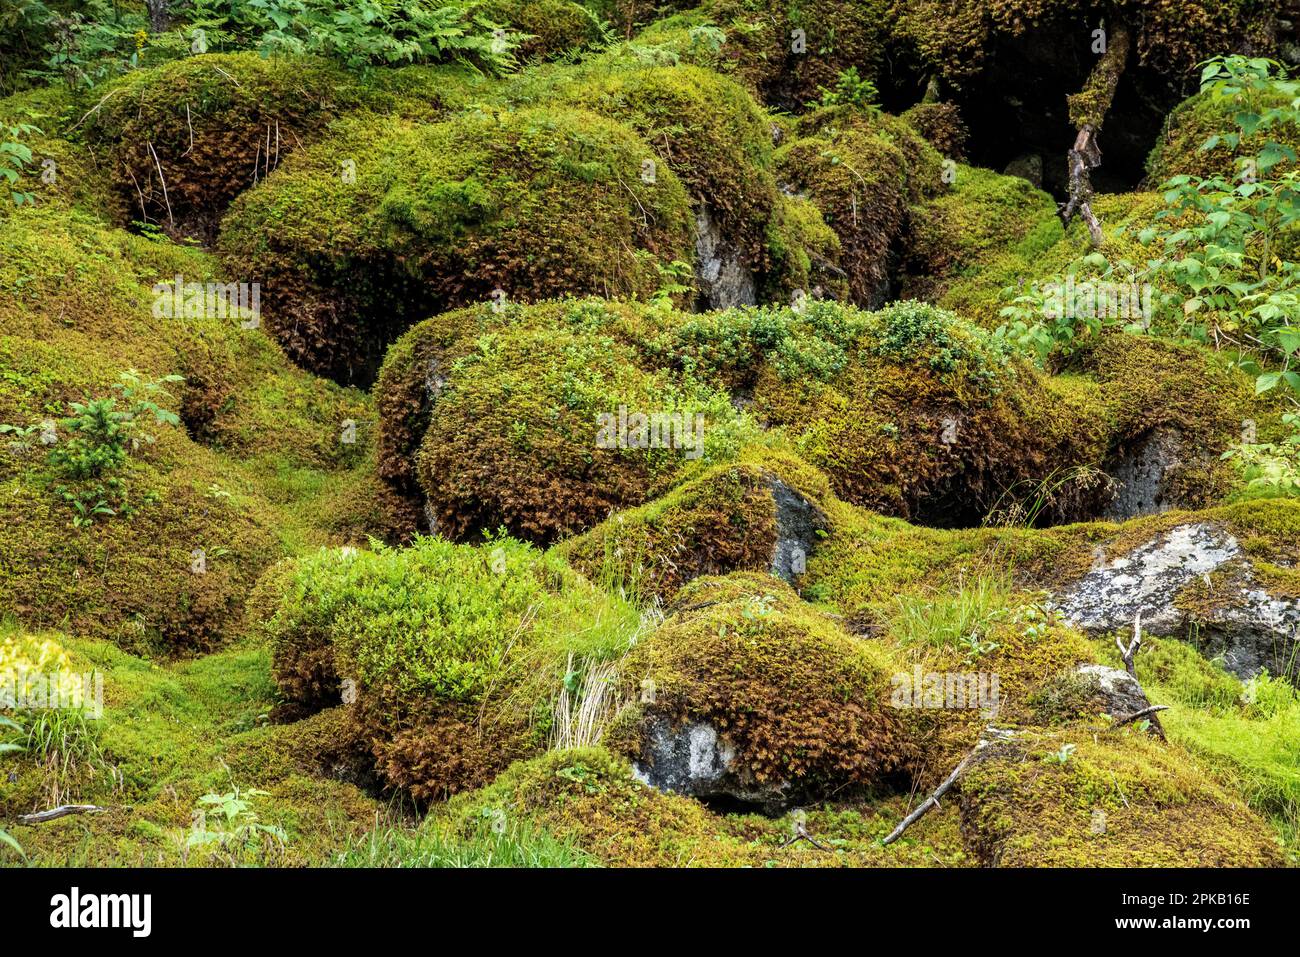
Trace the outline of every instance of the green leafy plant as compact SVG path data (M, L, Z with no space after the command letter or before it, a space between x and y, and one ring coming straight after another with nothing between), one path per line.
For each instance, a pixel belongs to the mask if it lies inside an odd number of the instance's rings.
M1062 744L1059 750L1044 757L1044 761L1061 765L1066 765L1076 748L1076 745L1072 743Z
M234 786L230 792L204 794L198 800L192 816L192 826L186 841L186 848L215 848L230 855L232 862L249 853L266 857L283 851L288 838L279 826L261 823L249 799L269 796L267 791L255 789L241 790Z
M839 73L835 85L831 88L819 87L820 103L814 103L809 106L850 106L871 112L879 112L879 92L872 80L860 76L856 66L851 66Z
M1300 328L1292 320L1300 311L1300 264L1279 258L1281 236L1300 223L1300 169L1294 149L1269 137L1274 128L1300 126L1300 81L1289 79L1283 66L1267 59L1230 56L1207 61L1202 70L1202 95L1241 105L1232 115L1236 131L1212 135L1201 148L1206 151L1222 146L1237 151L1247 139L1263 143L1255 153L1239 157L1235 177L1175 175L1163 185L1166 208L1157 213L1158 223L1138 236L1144 244L1160 243L1166 256L1153 262L1152 275L1173 284L1179 330L1236 352L1240 366L1257 376L1256 391L1265 392L1284 384L1300 396L1300 372L1292 368L1300 343ZM1281 99L1281 105L1255 109L1263 94ZM1277 363L1281 368L1264 369L1262 361Z
M0 177L5 180L9 188L12 202L17 206L34 203L34 196L29 192L18 188L19 181L33 161L33 155L30 147L22 140L40 134L41 130L33 125L25 123L18 124L0 124Z
M11 848L25 859L26 855L18 841L2 828L0 828L0 843ZM15 742L0 742L0 754L20 752L25 751L25 745ZM10 718L0 715L0 728L16 732L22 734L23 728Z
M68 416L27 426L0 424L0 435L10 434L19 448L28 448L37 442L48 447L47 460L59 475L76 484L57 484L53 492L73 510L73 524L76 529L92 525L99 519L120 515L127 518L134 512L127 481L115 474L141 443L152 444L156 438L144 429L150 421L158 425L179 425L179 417L159 404L171 395L164 386L184 379L173 374L157 380L146 380L134 368L120 375L120 381L112 387L117 394L67 404ZM156 500L156 493L147 493L144 498L146 505ZM61 428L69 437L59 442L56 429Z
M1276 443L1242 443L1227 450L1221 457L1225 460L1232 460L1240 467L1248 492L1283 496L1300 495L1300 413L1287 413L1282 416L1283 423L1290 428L1290 434Z
M465 4L413 0L248 0L248 9L267 26L261 38L262 51L320 55L338 59L352 67L461 60L500 71L514 66L514 52L525 36L472 13Z

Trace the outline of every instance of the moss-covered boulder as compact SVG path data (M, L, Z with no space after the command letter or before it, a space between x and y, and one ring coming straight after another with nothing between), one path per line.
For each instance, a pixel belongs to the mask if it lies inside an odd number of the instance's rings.
M658 367L649 351L658 331L675 320L673 311L590 299L494 310L480 306L435 317L412 330L393 349L377 388L381 412L380 473L400 491L425 501L430 522L444 535L459 538L502 527L530 540L546 543L596 524L616 509L637 505L690 470L728 459L755 429L719 389Z
M712 307L756 302L765 274L773 269L768 235L776 226L780 200L773 171L771 123L763 110L740 85L713 72L693 66L645 67L615 59L597 60L576 76L560 74L554 90L545 94L629 124L655 152L645 160L642 178L655 177L659 163L673 170L692 196L696 222L697 271L702 301Z
M894 249L909 224L909 205L936 193L941 188L941 158L910 126L889 115L862 110L839 108L818 111L800 120L790 141L782 145L776 157L783 186L812 200L840 240L840 262L846 274L849 300L869 308L880 305L889 291Z
M1033 369L1008 355L996 340L948 312L907 301L870 314L828 303L808 303L804 311L758 311L705 317L683 326L678 338L688 342L687 331L699 339L763 343L768 362L740 364L750 382L737 384L753 398L749 412L759 421L784 428L805 460L827 472L837 495L855 504L941 524L968 524L994 507L1004 491L1022 480L1040 479L1064 463L1097 462L1105 446L1102 425L1087 414L1094 398L1087 393L1059 392Z
M768 571L793 583L805 570L807 559L827 533L828 519L821 504L831 495L827 479L792 454L751 447L736 462L715 466L641 507L622 511L586 533L559 543L557 552L590 578L618 587L641 600L667 600L684 584L697 577L741 571Z
M31 126L33 131L17 137L17 141L31 150L32 160L22 178L10 189L31 194L36 202L75 207L110 221L124 221L127 207L121 195L114 189L109 172L86 145L76 141L75 127L86 109L71 90L60 87L42 87L0 99L0 124L6 127ZM0 206L0 217L7 216L14 208L7 202Z
M786 111L800 111L834 88L848 70L855 69L859 79L874 80L883 66L887 31L886 5L878 0L854 0L847 2L816 0L794 6L759 0L707 0L692 10L660 20L635 36L636 45L663 50L677 57L726 73L749 87L765 103Z
M906 768L914 756L899 713L889 703L889 683L897 668L884 648L852 637L820 613L808 607L781 581L766 573L738 573L728 577L697 579L675 597L665 623L637 644L621 668L624 686L640 697L611 733L612 745L632 757L643 776L660 788L705 798L728 799L770 808L806 797L882 785Z
M998 324L998 294L1005 285L1019 285L1036 272L1037 260L1064 235L1052 197L1020 178L960 164L948 167L949 188L911 209L911 224L901 261L901 290L904 295L937 302L991 328ZM990 280L989 272L998 271L998 278Z
M232 635L246 594L259 571L303 537L330 541L307 511L287 506L292 487L309 499L330 474L340 474L365 456L368 407L363 395L314 380L289 365L274 344L237 314L160 310L156 283L171 288L178 274L202 289L219 278L210 259L199 252L110 230L87 215L50 203L13 212L0 236L0 354L7 373L0 387L0 422L26 433L6 435L0 450L7 527L15 533L5 541L6 611L31 625L60 623L147 653L172 654L202 649ZM49 456L76 438L59 420L74 417L69 403L111 399L124 412L123 374L134 375L141 385L176 375L156 401L181 421L142 430L156 440L152 445L139 436L123 457L94 475L72 474ZM349 421L360 430L355 442L346 441Z
M1099 735L1088 733L1029 735L986 748L962 779L960 786L963 826L980 861L986 866L1057 867L1221 867L1278 866L1282 858L1275 833L1233 793L1199 770L1186 753L1131 729Z
M520 44L517 55L524 60L548 59L577 53L602 40L601 19L588 5L567 0L480 0L471 8L474 14L495 23L511 27L528 37Z
M1147 159L1146 169L1152 187L1158 187L1169 178L1180 175L1202 177L1221 176L1232 182L1241 174L1243 159L1256 156L1267 140L1274 140L1294 150L1300 147L1300 136L1292 124L1280 124L1241 138L1235 147L1221 140L1225 135L1241 133L1234 117L1245 112L1259 113L1269 109L1289 105L1293 97L1280 91L1252 91L1226 95L1205 91L1184 100L1169 115L1160 136Z
M624 654L635 637L640 617L631 607L600 592L559 562L511 540L499 540L477 548L421 537L405 550L326 550L275 570L265 587L268 612L262 625L272 645L274 674L287 704L284 715L299 715L342 702L349 705L385 782L425 801L486 783L514 759L534 753L565 732L571 717L559 698L567 682L577 691L583 675Z
M365 98L354 79L325 61L288 57L263 58L254 53L194 55L128 74L110 84L83 122L84 137L96 147L107 151L113 181L132 217L156 224L176 235L214 238L220 217L234 196L268 176L292 152L319 136L331 119L360 106Z
M516 112L471 112L431 125L358 124L292 158L283 170L240 198L225 221L220 244L231 271L261 281L271 330L296 361L338 379L372 380L385 346L417 318L473 301L528 301L584 293L650 298L665 282L661 271L676 261L693 261L689 201L678 179L666 168L649 183L639 175L651 148L626 126L577 110L527 109ZM346 158L355 160L355 177L339 166Z

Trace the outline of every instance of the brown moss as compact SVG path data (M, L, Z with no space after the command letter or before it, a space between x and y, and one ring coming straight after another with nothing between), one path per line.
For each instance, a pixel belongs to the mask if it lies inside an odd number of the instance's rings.
M86 138L109 151L114 183L133 216L161 225L175 234L212 238L220 214L237 194L268 175L289 153L317 136L333 116L360 104L360 93L346 75L322 61L294 58L263 58L254 53L195 55L129 74L109 85L98 108L86 119Z
M613 746L640 757L639 731L647 720L709 723L735 750L733 772L742 782L788 788L791 795L819 795L846 788L860 789L887 782L912 760L898 713L889 707L888 686L896 664L880 647L853 638L805 604L781 580L761 573L738 573L727 577L697 579L676 595L664 624L634 648L623 669L623 680L632 689L653 681L654 699L626 717L612 739Z

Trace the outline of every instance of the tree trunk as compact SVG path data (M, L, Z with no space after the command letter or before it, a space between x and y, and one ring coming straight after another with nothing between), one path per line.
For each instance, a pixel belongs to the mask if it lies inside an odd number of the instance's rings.
M1076 213L1086 222L1093 246L1100 246L1103 240L1101 225L1091 208L1092 190L1090 171L1101 165L1101 156L1098 135L1114 97L1116 89L1125 67L1130 47L1130 35L1126 26L1120 23L1108 38L1105 51L1091 72L1082 91L1068 98L1070 118L1077 131L1075 143L1068 155L1069 181L1069 199L1061 211L1062 222L1067 225Z
M145 0L145 4L148 14L151 33L160 33L167 30L170 22L169 12L170 0Z

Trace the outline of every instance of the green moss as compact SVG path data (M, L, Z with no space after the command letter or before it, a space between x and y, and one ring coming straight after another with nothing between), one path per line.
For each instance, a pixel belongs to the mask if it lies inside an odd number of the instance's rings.
M1080 22L1095 24L1110 11L1104 4L1069 0L975 0L957 7L942 0L893 0L888 8L894 42L914 50L923 71L936 73L959 87L985 69L991 50L1017 39L1027 43L1043 37L1048 41L1064 32L1073 36ZM1135 44L1138 64L1167 76L1183 74L1205 59L1245 45L1256 51L1271 50L1276 42L1271 34L1280 11L1276 4L1237 0L1209 5L1191 0L1137 0L1126 8L1126 18L1140 27Z
M220 215L234 196L275 169L286 155L320 134L331 118L362 104L362 93L346 74L322 61L294 58L263 58L254 53L195 55L127 74L106 87L101 104L85 119L84 136L94 145L107 150L113 181L133 217L149 220L181 234L211 238Z
M1003 285L1015 284L1034 274L1040 257L1063 237L1053 198L1022 179L957 164L951 188L911 210L911 229L904 254L902 287L905 295L931 300L960 311L969 318L991 327L997 325L996 309L976 307L977 296L996 297Z
M22 137L22 141L32 149L32 163L17 188L32 193L38 202L70 205L106 219L121 221L125 216L125 204L112 187L108 171L85 146L72 140L70 130L86 110L75 95L63 87L46 87L27 91L0 100L0 123L7 125L31 124L41 132ZM10 202L0 207L0 216L8 215L12 208Z
M622 655L635 637L640 617L628 606L595 590L561 563L510 540L497 540L477 549L436 539L417 538L408 550L325 551L276 570L259 605L269 612L262 625L273 648L275 677L283 695L300 713L339 701L345 679L356 689L355 719L386 781L424 800L485 783L512 758L544 747L553 726L552 704L566 676ZM267 600L278 591L278 604Z
M826 478L789 453L751 447L734 463L715 466L641 507L620 512L587 533L560 542L556 552L590 578L644 601L665 600L692 578L741 570L764 571L772 565L778 538L777 507L772 483L780 482L814 503L830 495Z
M1005 489L1024 479L1040 479L1062 463L1095 462L1101 457L1104 440L1099 423L1088 421L1089 406L1053 393L1036 371L1006 356L995 340L949 313L907 301L874 313L862 313L833 304L810 304L803 318L787 313L779 323L812 326L807 343L781 343L769 353L769 364L757 367L752 412L760 421L783 427L804 459L827 472L838 495L855 504L903 515L921 515L931 522L964 524L990 510Z
M635 43L728 74L754 91L762 102L788 110L800 110L836 84L842 72L854 66L864 79L875 79L883 64L886 23L885 4L876 0L841 2L810 0L797 4L774 4L761 0L706 0L693 11L657 21L635 37ZM721 30L726 39L720 45L700 28Z
M98 754L93 760L94 773L80 776L68 798L111 807L106 813L30 826L9 826L35 864L45 866L172 866L223 862L184 848L197 798L206 793L261 787L271 794L254 802L261 822L284 827L288 839L283 853L261 863L297 865L324 863L341 835L361 832L379 808L354 786L323 776L307 745L321 734L309 725L268 728L264 720L275 699L266 650L244 646L226 649L199 660L163 666L129 655L107 642L58 636L71 655L71 669L76 672L95 670L103 677L104 710L101 719L89 720ZM4 789L0 811L5 819L48 807L43 796L51 771L26 755L19 763L20 787ZM285 755L280 760L267 761L270 753Z
M588 113L558 109L530 109L517 112L470 112L444 123L407 127L385 120L381 128L361 123L294 157L281 172L239 199L225 223L221 244L232 271L261 279L272 331L295 360L340 379L373 377L383 348L417 317L495 295L519 302L580 293L650 297L662 284L656 265L692 260L689 203L672 170L662 170L651 184L639 177L650 147L627 128ZM340 175L340 156L356 158L355 183Z
M795 137L778 150L777 161L782 181L809 197L838 236L842 250L840 260L847 277L849 299L861 305L878 305L889 282L891 248L898 240L907 224L907 203L934 192L939 185L940 158L911 128L892 117L843 108L823 109L800 120Z
M582 851L589 860L610 866L669 867L722 866L781 867L884 866L960 866L967 863L953 806L923 817L898 844L883 848L880 841L906 812L906 797L847 807L811 807L799 818L826 851L800 841L785 847L794 829L794 817L769 818L754 814L715 815L691 799L656 791L636 780L628 763L600 747L554 752L512 766L487 788L454 798L443 812L428 817L421 831L437 843L472 841L476 846L486 840L485 828L504 826L505 835L544 833Z
M480 0L473 11L493 22L511 27L532 37L521 44L517 55L524 59L546 59L576 53L600 40L602 36L600 20L585 5L567 0Z
M1005 866L1145 867L1168 866L1276 866L1282 861L1276 838L1267 825L1232 794L1198 768L1180 748L1155 741L1140 732L1129 729L1109 734L1082 732L1030 736L991 748L968 770L961 783L963 824L975 838L977 854L983 864Z

